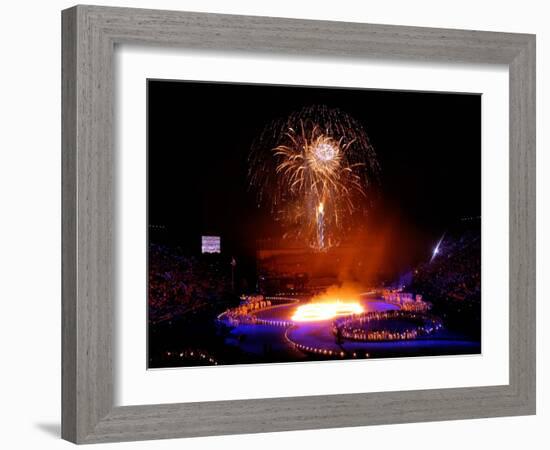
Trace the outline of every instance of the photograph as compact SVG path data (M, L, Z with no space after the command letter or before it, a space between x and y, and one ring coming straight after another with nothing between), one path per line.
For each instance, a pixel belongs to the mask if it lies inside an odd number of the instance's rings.
M148 368L282 363L381 358L481 354L481 94L232 83L147 79L147 303Z
M550 32L546 3L464 2L450 7L430 0L373 2L222 1L102 1L99 5L35 0L2 4L2 102L1 247L2 300L2 449L67 450L69 445L92 445L92 450L213 450L332 450L350 446L408 450L539 449L549 448L550 395L544 370L550 367L549 307L541 307L550 292L550 244L541 230L550 229L550 157L544 152L550 109Z

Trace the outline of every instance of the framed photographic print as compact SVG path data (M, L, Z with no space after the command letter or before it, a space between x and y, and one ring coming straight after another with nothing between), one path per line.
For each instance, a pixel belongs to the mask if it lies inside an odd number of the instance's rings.
M526 414L535 413L535 79L535 38L529 35L84 6L63 11L63 438L79 443L198 436Z

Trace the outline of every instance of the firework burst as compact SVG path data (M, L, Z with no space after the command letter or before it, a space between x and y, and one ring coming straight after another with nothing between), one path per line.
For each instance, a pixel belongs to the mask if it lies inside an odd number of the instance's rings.
M369 187L377 177L379 169L375 153L362 126L344 111L323 106L309 106L293 113L286 120L276 120L267 126L253 145L249 162L249 178L251 186L257 190L259 204L268 203L277 220L284 223L287 236L292 236L305 240L310 246L322 250L338 244L343 231L349 227L351 217L358 209L366 208Z

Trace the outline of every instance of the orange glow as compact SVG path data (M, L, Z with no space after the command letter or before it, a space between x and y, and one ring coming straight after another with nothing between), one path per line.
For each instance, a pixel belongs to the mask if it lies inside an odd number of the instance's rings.
M318 303L309 303L298 307L292 316L292 320L297 322L318 321L328 320L338 316L342 316L362 313L364 309L359 302L345 302L340 300L336 300L331 302L326 301Z

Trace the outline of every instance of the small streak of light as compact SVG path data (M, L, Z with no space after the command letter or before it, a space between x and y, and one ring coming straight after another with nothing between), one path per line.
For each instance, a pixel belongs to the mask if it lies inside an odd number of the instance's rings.
M433 251L432 256L430 260L430 264L434 259L439 253L440 246L445 236L445 234L444 232Z

